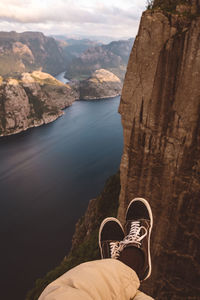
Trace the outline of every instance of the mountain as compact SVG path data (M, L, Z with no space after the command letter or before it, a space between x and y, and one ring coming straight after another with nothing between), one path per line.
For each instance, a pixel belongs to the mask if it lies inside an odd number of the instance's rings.
M152 9L145 12L142 17L139 31L130 57L121 97L120 110L124 134L124 148L120 171L121 187L118 216L123 222L126 209L131 199L137 196L148 199L152 207L154 219L151 248L152 250L153 270L151 278L143 284L143 289L157 299L199 299L200 291L199 281L200 275L199 246L200 234L199 235L200 221L199 217L200 195L200 79L199 73L200 69L200 1L171 1L156 1Z
M78 82L72 83L73 88L75 88L77 92L78 96L80 100L88 100L106 98L114 97L120 95L122 87L122 84L120 79L115 75L107 70L103 69L99 69L101 70L96 70L89 78Z
M124 75L130 51L133 43L133 39L126 41L120 41L112 42L107 45L102 45L98 42L92 41L88 39L77 40L73 39L69 39L62 36L55 36L56 40L52 37L48 37L39 32L28 32L18 33L13 31L11 32L0 32L0 76L7 77L14 77L23 72L30 72L38 70L48 73L52 75L56 75L61 72L67 69L66 76L68 78L88 78L92 73L98 69L104 68L109 70L122 79Z
M0 77L0 136L4 136L13 134L29 129L27 128L36 127L53 121L63 114L62 110L72 104L76 100L96 99L112 97L119 95L121 93L122 85L120 79L110 72L106 70L97 70L89 79L78 82L76 81L69 84L64 84L57 80L49 74L39 71L35 71L31 73L25 73L19 74L17 78L6 78Z
M55 39L64 40L69 39L78 41L89 40L95 43L102 44L107 44L113 41L118 41L116 40L122 39L110 36L90 35L92 34L85 35L81 34L68 34L67 36L65 35L52 35ZM127 40L131 37L127 36L122 38L123 40Z
M86 214L77 224L72 247L68 256L64 258L61 264L42 279L38 280L36 285L26 298L36 300L47 284L74 266L85 261L99 258L98 249L98 228L104 216L116 216L115 208L118 203L118 194L121 186L118 214L119 219L123 222L128 203L135 197L144 197L151 203L154 219L154 224L151 241L152 265L152 276L141 285L142 289L157 299L169 299L174 300L191 299L199 299L200 291L199 280L200 276L199 245L200 236L199 232L200 224L199 212L200 200L200 84L200 45L199 41L200 31L200 0L177 1L167 0L157 0L142 16L139 30L130 57L121 97L120 110L124 134L124 149L120 169L120 180L110 178L109 183L97 199L90 201Z
M0 136L3 136L17 133L32 127L36 127L54 121L63 114L62 109L72 104L75 100L77 96L69 85L63 84L50 75L39 71L35 71L32 73L24 73L17 79L10 78L6 79L0 78Z
M0 76L14 76L15 73L30 72L36 70L41 70L50 74L55 75L63 71L66 67L66 58L64 57L62 49L58 45L56 41L51 37L46 37L43 33L37 32L28 32L18 33L13 31L11 32L0 32Z
M80 55L80 57L74 58L67 68L66 73L66 78L82 78L90 76L95 70L100 69L106 69L112 72L122 80L125 73L128 60L133 43L133 39L130 39L126 41L123 40L119 41L113 41L107 45L103 45L90 48Z
M62 49L64 55L68 60L74 58L78 57L85 51L92 47L98 46L102 44L100 42L92 41L89 39L76 39L68 38L64 36L54 35L56 36L53 36L61 49Z

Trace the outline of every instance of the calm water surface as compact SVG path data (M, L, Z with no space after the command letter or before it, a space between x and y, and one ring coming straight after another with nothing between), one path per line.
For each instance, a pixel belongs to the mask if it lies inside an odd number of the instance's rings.
M120 116L117 112L119 103L119 97L111 99L90 101L78 101L65 110L65 115L53 123L40 127L9 137L0 138L0 221L1 243L0 251L1 255L1 299L10 300L23 300L28 289L32 288L34 281L45 274L59 263L69 250L75 223L84 212L90 199L96 196L102 189L106 179L118 170L123 146L122 130Z
M65 72L63 72L59 74L55 77L58 79L58 80L64 83L68 83L70 81L63 76L65 76Z

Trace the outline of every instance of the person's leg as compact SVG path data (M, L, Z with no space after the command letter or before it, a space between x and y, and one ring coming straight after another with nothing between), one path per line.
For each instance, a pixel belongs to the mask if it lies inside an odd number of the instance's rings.
M102 299L109 300L129 300L135 297L140 284L139 280L134 270L118 260L114 259L104 259L100 260L84 263L70 270L53 282L44 290L39 299L40 300L68 300L66 299L75 300L98 300Z
M150 276L151 272L150 241L150 237L153 221L152 213L149 205L147 201L143 199L138 198L131 201L126 214L126 235L124 238L124 231L119 221L113 218L108 218L103 221L100 227L99 238L99 243L102 260L84 263L67 272L48 286L41 295L39 300L62 300L71 299L76 300L80 299L84 300L97 299L113 299L128 300L132 299L137 300L148 300L153 299L138 290L141 281L144 280Z
M136 293L135 298L134 296L133 300L155 300L153 298L138 290Z
M99 240L99 245L101 250L101 254L102 258L111 257L119 260L132 269L136 272L139 280L142 281L146 280L151 274L151 265L150 244L150 240L151 232L153 224L153 217L150 205L145 199L141 198L134 198L130 203L127 209L125 219L126 219L125 228L125 232L126 236L119 242L111 243L110 239L114 235L110 232L108 237L107 235L109 226L111 231L115 231L106 220L109 220L109 218L103 221L100 227ZM152 298L143 293L138 290L135 295L134 300L152 300ZM111 245L115 245L113 253ZM117 224L113 225L116 229Z
M101 224L99 230L99 246L101 257L102 259L109 258L117 259L119 255L119 244L125 237L124 229L123 228L121 224L116 218L110 217L105 219L104 219Z
M145 199L141 198L134 198L130 203L127 209L126 215L125 232L126 236L120 243L120 254L118 259L123 262L130 267L135 270L140 280L143 281L147 279L151 274L151 265L150 244L150 240L151 232L153 224L153 217L150 205Z

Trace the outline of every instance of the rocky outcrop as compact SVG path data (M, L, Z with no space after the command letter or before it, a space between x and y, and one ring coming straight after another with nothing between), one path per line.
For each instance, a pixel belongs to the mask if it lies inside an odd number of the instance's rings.
M113 41L107 45L103 45L90 48L83 53L78 57L72 60L72 62L67 66L66 77L68 78L75 79L73 78L79 79L85 77L91 76L94 71L101 68L106 69L112 72L122 80L123 80L126 70L128 60L133 43L133 38L125 41L121 40L122 41Z
M39 71L35 71L32 73L23 73L18 80L10 78L5 80L1 77L0 82L0 136L3 136L17 133L25 130L31 127L35 127L52 122L53 121L63 114L62 109L72 104L72 103L76 98L76 94L69 85L63 84L50 75Z
M53 270L49 272L42 278L37 280L33 289L29 291L26 297L26 300L37 300L44 289L48 284L63 274L67 271L81 263L93 260L100 259L100 255L98 241L98 235L99 227L103 219L109 216L116 217L117 213L119 193L120 191L120 185L119 172L112 176L107 180L103 189L99 196L95 199L90 200L87 210L84 216L80 219L76 225L76 228L72 243L72 247L69 254L65 257L58 267Z
M119 78L115 75L109 71L104 69L99 69L101 70L96 70L92 75L92 76L85 80L83 80L79 82L72 83L73 88L75 88L79 96L80 101L81 100L89 100L105 98L115 97L121 94L122 84Z
M78 82L73 82L69 84L64 84L57 80L51 75L39 71L35 71L31 73L23 73L16 78L7 78L7 79L0 77L0 136L3 136L17 133L32 127L36 127L53 121L63 114L62 110L72 104L76 100L88 100L106 98L118 96L121 92L122 86L120 79L109 71L101 69L96 71L91 77L86 80Z
M58 45L56 41L51 37L46 37L43 33L37 32L27 32L19 33L12 31L14 32L0 32L0 75L5 76L13 76L14 73L29 72L36 70L41 70L50 74L55 75L63 71L66 67L67 58L66 55L64 57L63 50Z
M200 47L199 38L200 34L199 1L187 1L188 5L192 3L196 10L195 14L182 8L172 14L159 8L145 12L142 17L139 31L129 61L119 109L121 114L124 133L124 150L121 165L121 187L119 217L123 221L126 208L131 199L137 196L148 199L152 207L154 218L154 226L152 237L153 270L151 278L144 284L143 289L158 299L199 299L200 291L199 281L200 275L200 264L199 255L200 235L199 231L200 225L199 213L200 197Z

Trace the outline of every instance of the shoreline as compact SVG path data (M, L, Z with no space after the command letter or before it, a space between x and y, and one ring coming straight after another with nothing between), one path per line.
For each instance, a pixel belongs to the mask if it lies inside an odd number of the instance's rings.
M104 99L113 98L120 96L121 96L121 93L116 94L111 96L98 97L92 98L81 98L77 100L79 101L87 101L100 100Z
M26 127L22 129L14 131L14 132L3 135L4 134L0 134L0 139L4 137L6 137L18 134L26 131L30 129L39 127L45 125L49 124L55 121L59 118L63 116L66 113L63 111L72 105L74 104L72 102L72 104L65 107L60 111L60 114L53 116L52 115L52 119L48 121L44 119L43 119L37 124L33 124L28 127ZM121 92L120 95L118 92L118 94L111 96L96 98L81 99L77 99L73 102L78 101L87 101L91 102L95 100L100 100L107 99L111 98L112 99L116 97L121 96Z

